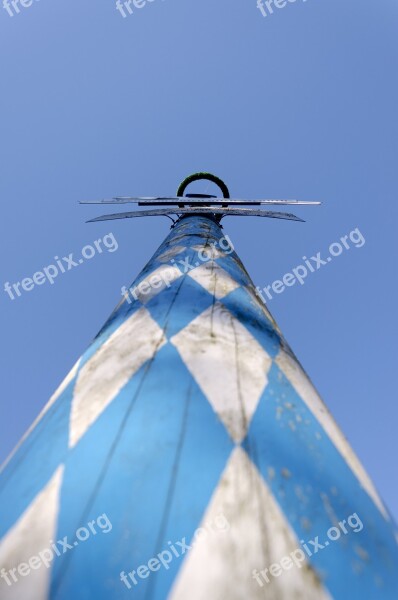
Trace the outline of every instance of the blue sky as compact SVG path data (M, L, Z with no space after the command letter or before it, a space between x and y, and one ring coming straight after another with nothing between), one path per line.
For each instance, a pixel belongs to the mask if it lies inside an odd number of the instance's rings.
M323 201L322 207L295 210L307 223L254 219L224 219L224 226L257 286L268 286L302 262L302 257L328 253L328 246L358 227L366 241L362 247L349 250L267 303L281 329L376 484L389 509L398 517L398 500L395 458L398 454L396 384L397 281L396 276L398 49L398 6L395 0L298 0L263 17L254 0L154 0L123 19L112 0L35 0L12 17L0 6L0 44L2 92L0 96L1 134L0 138L2 218L1 223L1 284L18 282L54 262L54 256L80 255L82 248L111 232L119 244L116 252L105 251L64 274L13 299L2 289L0 300L3 338L0 459L5 458L119 301L121 286L129 285L170 230L166 218L85 225L85 219L107 212L99 207L80 207L78 201L122 194L174 194L181 179L197 170L210 170L225 179L234 197L296 198Z

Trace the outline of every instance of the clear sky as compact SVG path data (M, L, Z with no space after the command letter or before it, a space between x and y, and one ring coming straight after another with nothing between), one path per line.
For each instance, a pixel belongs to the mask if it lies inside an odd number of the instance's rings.
M397 417L397 212L398 3L394 0L298 0L263 16L253 0L153 0L123 17L112 0L33 0L32 5L10 13L0 5L0 71L1 261L2 374L0 460L8 454L120 300L120 287L130 284L169 231L169 220L158 218L85 225L85 220L107 211L100 207L80 207L77 201L123 194L149 195L174 194L181 179L198 170L210 170L225 179L235 197L297 198L323 201L322 207L295 209L306 223L259 219L225 218L224 227L257 286L264 288L319 252L327 258L329 245L358 228L366 242L360 247L343 248L342 254L267 302L287 339L370 474L391 512L398 518L396 459L398 454ZM47 280L11 300L3 284L20 282L54 262L54 257L80 256L82 248L110 232L118 242L117 252L106 250L55 278L53 286Z

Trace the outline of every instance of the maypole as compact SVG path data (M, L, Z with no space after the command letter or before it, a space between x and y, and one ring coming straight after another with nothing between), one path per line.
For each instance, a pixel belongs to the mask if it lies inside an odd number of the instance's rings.
M241 201L230 199L226 186L216 178L224 197L184 194L186 185L204 174L187 179L174 198L149 198L137 200L145 210L102 217L96 220L152 215L176 216L170 233L126 293L102 329L63 382L2 469L0 477L0 599L5 600L115 600L133 598L148 600L350 599L396 599L398 557L395 527L374 487L267 310L219 221L225 215L254 215L301 220L287 213L275 213L236 205L298 204L294 201ZM110 203L125 204L132 198L118 198Z

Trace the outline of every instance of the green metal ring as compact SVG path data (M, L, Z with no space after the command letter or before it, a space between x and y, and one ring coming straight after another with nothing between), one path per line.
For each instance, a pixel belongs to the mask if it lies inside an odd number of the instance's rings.
M177 197L182 197L186 189L189 184L195 181L202 180L206 180L210 181L214 183L219 187L223 194L223 198L230 198L229 190L225 183L219 178L211 173L203 172L199 172L189 176L185 179L183 181L178 188L177 193Z

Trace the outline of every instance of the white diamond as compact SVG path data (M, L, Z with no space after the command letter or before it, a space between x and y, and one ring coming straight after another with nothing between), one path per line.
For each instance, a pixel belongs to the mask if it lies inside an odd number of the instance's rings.
M166 262L173 258L178 254L182 252L185 248L186 247L180 246L175 246L168 249L160 255L156 259L161 262Z
M204 287L207 291L218 299L222 298L239 287L239 284L223 269L214 261L209 261L194 269L188 273L191 278Z
M170 287L171 283L182 276L181 270L174 266L165 265L158 268L145 277L137 286L130 288L130 293L144 304L145 304L152 298L157 295L167 287Z
M78 376L75 387L70 420L70 447L74 446L136 372L167 342L163 332L143 306L124 322L104 343L82 368Z
M59 509L59 496L64 468L62 464L55 472L48 484L42 489L22 515L0 542L0 565L8 573L10 569L14 570L22 563L28 563L34 556L37 560L39 552L48 549L47 558L51 555L50 542L56 534ZM5 579L0 579L0 596L2 600L48 600L51 570L42 563L38 569L36 560L36 567L29 572L25 577L16 572L17 582L8 574L11 583L9 587Z
M226 252L219 249L213 245L196 245L192 247L192 248L198 252L201 252L206 261L210 258L213 259L224 257L228 254L226 253ZM228 252L229 255L231 253L229 252Z
M216 600L263 600L268 597L280 600L290 600L294 598L305 598L309 600L331 600L329 596L307 562L300 563L300 569L295 567L282 573L280 578L269 576L269 583L260 577L261 586L253 577L254 568L259 573L300 547L299 542L271 492L255 466L242 448L237 447L233 452L201 522L200 528L189 543L194 545L187 555L168 600L202 600L207 597Z
M244 438L263 391L268 382L267 375L272 362L270 357L243 325L224 307L219 303L215 303L170 340L177 348L184 362L219 417L223 422L235 442L239 443Z

